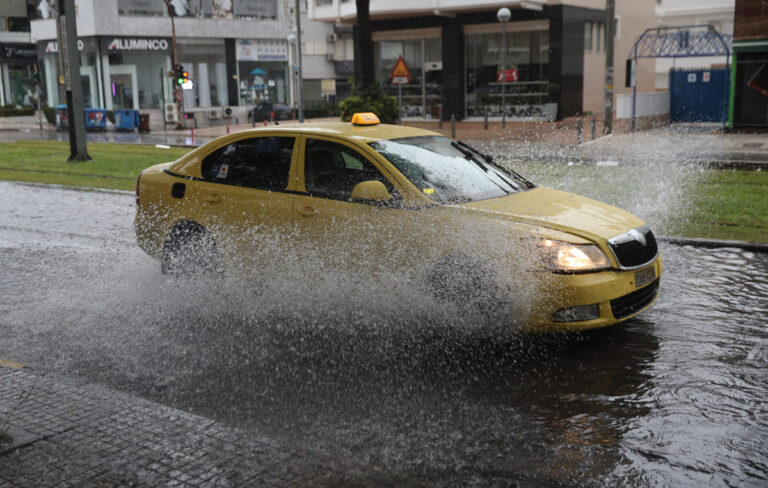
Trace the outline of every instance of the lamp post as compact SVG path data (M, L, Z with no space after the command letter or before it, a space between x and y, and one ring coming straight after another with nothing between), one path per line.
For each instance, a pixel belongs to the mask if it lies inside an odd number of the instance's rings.
M298 71L297 76L298 115L298 122L302 123L304 122L303 99L302 74L302 64L301 41L301 19L300 0L296 0L295 5L296 39L296 47Z
M507 49L506 40L506 25L511 17L511 12L509 8L503 7L498 10L497 15L497 19L501 22L503 27L502 34L502 60L501 64L502 82L502 130L507 125L505 124L506 110L505 89L506 85L506 53Z
M297 36L294 31L287 36L287 43L288 41L291 57L291 70L292 86L295 98L296 106L296 115L298 119L299 96L298 70L297 55L296 46Z

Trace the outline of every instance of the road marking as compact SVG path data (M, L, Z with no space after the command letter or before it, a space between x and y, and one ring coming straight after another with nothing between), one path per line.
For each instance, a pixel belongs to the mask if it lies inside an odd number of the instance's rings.
M11 361L2 359L0 359L0 367L2 367L14 369L22 369L27 367L22 364Z

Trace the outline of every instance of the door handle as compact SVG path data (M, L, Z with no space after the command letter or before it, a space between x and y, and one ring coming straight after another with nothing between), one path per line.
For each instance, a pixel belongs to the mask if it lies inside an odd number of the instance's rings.
M301 216L309 218L309 217L313 217L319 214L319 213L315 208L311 207L302 207L296 212Z
M217 194L210 194L208 197L208 203L213 204L217 204L221 202L221 196Z

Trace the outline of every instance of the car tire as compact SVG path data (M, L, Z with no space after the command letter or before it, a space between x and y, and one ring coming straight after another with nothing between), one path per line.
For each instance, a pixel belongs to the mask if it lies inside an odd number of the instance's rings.
M473 256L462 253L453 253L444 257L434 264L428 275L428 286L433 296L440 301L454 304L462 311L471 311L484 313L495 309L501 298L501 289L496 280L494 270L478 257Z
M161 259L161 270L163 274L175 276L201 274L222 276L223 272L222 262L214 238L201 226L193 222L184 222L175 226L168 234L163 247Z

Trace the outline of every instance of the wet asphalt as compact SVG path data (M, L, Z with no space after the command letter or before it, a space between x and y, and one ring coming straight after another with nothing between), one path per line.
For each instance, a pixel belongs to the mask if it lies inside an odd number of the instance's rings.
M76 191L0 182L0 357L92 381L222 421L229 425L381 466L435 486L485 486L493 484L599 486L764 486L768 476L768 377L763 373L768 363L768 255L736 249L709 249L662 244L665 269L659 301L648 312L619 325L584 335L528 336L432 308L427 297L383 283L326 280L321 288L304 286L297 277L307 264L266 286L230 281L178 281L160 275L159 265L136 248L132 234L133 196L128 194Z

